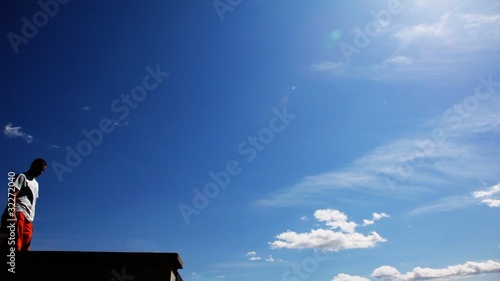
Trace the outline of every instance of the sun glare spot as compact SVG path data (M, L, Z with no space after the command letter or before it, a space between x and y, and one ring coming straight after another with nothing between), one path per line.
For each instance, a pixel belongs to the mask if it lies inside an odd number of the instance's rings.
M330 33L330 38L333 40L338 40L340 39L342 34L340 30L335 30Z

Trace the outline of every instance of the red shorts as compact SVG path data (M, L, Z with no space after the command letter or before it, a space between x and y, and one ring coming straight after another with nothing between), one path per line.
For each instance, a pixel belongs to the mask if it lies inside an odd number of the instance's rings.
M32 222L28 221L25 216L24 213L20 212L16 212L17 221L16 224L16 250L19 251L29 251L33 232L33 226Z

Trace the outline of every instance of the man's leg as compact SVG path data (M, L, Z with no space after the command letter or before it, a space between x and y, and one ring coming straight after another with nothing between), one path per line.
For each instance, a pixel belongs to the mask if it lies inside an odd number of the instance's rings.
M29 251L32 239L33 231L33 223L25 220L24 228L23 245L21 251Z
M17 219L16 226L16 232L17 236L16 243L16 247L17 251L27 251L29 250L33 231L32 223L27 220L22 212L17 212L16 215Z

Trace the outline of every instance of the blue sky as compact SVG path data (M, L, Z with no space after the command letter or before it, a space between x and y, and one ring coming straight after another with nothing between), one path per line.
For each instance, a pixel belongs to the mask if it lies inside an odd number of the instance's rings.
M279 1L256 0L107 2L49 1L35 3L1 2L2 100L0 114L2 128L0 168L7 184L7 172L24 172L34 158L44 157L50 166L39 179L41 187L32 250L178 252L184 261L183 280L286 280L364 281L387 280L497 280L500 276L500 149L497 142L500 134L500 51L500 5L494 1ZM6 203L7 190L0 197Z

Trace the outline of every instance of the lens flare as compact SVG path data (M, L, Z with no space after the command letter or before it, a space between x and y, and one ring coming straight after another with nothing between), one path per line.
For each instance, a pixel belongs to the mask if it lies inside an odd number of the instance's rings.
M340 39L342 34L340 30L335 30L330 33L330 38L333 40L338 40Z

